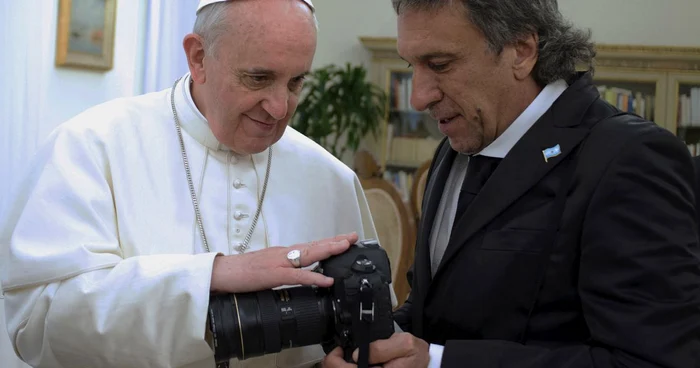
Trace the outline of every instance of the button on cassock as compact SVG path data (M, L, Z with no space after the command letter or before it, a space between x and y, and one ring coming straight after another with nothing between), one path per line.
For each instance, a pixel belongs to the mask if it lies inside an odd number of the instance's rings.
M233 186L235 189L239 189L244 186L242 182L238 179L237 179L233 182Z
M239 220L243 219L248 217L248 214L246 214L240 211L235 211L234 214L234 219Z

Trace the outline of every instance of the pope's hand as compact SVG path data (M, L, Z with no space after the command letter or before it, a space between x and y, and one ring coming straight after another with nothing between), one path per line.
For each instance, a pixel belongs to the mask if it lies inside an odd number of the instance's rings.
M354 243L358 240L357 234L353 233L307 243L285 247L277 246L238 255L224 256L222 255L215 257L210 288L212 292L238 293L264 290L285 285L316 285L322 287L330 287L333 283L333 279L314 271L294 267L287 257L287 253L292 250L297 249L301 252L301 266L306 267L314 263L344 252Z
M423 368L427 367L430 361L429 350L429 344L423 340L416 337L408 333L394 333L389 339L377 340L370 344L369 355L369 366L380 366L384 368ZM358 365L347 363L343 358L343 353L342 348L338 347L325 357L322 363L322 368L356 368ZM358 358L358 351L356 350L353 355L353 358L356 362Z

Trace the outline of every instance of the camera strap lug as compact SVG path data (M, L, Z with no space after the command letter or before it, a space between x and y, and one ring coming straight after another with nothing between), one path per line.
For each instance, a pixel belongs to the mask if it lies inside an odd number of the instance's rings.
M358 368L369 368L369 357L370 331L371 325L375 318L375 310L373 292L371 284L367 279L362 279L360 284L359 307L359 329L357 339L359 349L358 364Z

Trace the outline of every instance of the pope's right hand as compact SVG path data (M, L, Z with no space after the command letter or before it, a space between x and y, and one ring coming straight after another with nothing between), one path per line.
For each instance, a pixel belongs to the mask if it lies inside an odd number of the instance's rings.
M269 289L285 285L302 285L306 286L315 285L321 287L330 287L333 283L333 279L311 270L300 268L295 268L287 258L287 253L292 250L297 249L301 252L301 266L305 267L317 262L346 251L352 243L357 242L358 238L357 233L353 233L306 243L287 247L277 246L238 255L225 256L221 255L215 257L211 282L211 291L217 293L236 293L257 291Z

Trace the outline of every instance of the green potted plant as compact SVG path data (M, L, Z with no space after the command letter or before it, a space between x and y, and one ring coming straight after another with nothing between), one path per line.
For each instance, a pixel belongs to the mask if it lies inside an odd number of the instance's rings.
M367 72L364 66L347 63L344 69L332 64L313 71L305 83L302 92L302 96L292 123L293 127L325 148L336 157L342 160L343 155L348 150L356 152L363 138L371 133L375 138L379 130L380 123L385 117L387 96L384 91L366 79Z

